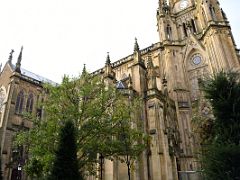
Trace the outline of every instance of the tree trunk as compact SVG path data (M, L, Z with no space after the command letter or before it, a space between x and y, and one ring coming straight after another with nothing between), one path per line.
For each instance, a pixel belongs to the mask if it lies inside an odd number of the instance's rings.
M127 154L127 160L128 174L128 179L131 180L131 175L130 172L131 174L130 169L130 165L129 156Z
M101 153L99 159L100 157L100 180L103 180L103 162L104 158L102 154Z

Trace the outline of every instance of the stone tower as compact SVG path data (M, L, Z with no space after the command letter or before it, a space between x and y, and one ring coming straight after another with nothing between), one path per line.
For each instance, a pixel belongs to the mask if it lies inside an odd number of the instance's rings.
M234 41L229 23L226 16L217 0L159 0L159 5L157 13L157 24L160 41L153 45L144 49L140 49L136 39L133 54L132 54L111 64L111 70L116 82L121 82L122 86L131 76L131 88L140 96L144 98L144 109L141 118L144 122L146 132L151 136L151 142L148 151L144 152L142 160L136 168L133 179L173 180L185 177L194 172L200 168L196 155L196 146L198 143L192 130L192 115L193 105L199 101L200 94L198 84L199 79L203 79L212 74L224 70L239 70L240 66L240 57ZM126 171L119 166L114 166L106 171L112 170L112 178L108 179L121 180L126 179ZM105 72L107 68L103 68L93 73L99 74Z
M157 22L161 49L159 53L160 70L162 78L164 75L168 81L168 91L169 95L175 102L178 122L181 139L181 154L178 159L178 171L182 171L195 170L197 167L194 157L194 138L191 128L192 105L199 100L199 92L198 83L199 79L203 79L210 74L218 72L222 70L231 70L229 69L239 70L239 55L234 41L229 23L226 16L217 0L159 0L159 8L157 12Z

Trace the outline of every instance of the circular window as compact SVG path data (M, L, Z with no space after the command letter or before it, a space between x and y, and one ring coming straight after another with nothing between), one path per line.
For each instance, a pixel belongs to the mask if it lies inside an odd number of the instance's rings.
M192 59L192 61L194 65L199 65L202 61L202 59L200 55L198 54L196 55L194 55Z

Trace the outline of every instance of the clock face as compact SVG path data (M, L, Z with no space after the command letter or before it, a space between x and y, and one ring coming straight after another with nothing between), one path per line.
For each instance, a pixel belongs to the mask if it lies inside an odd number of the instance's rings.
M194 56L192 60L194 65L199 65L201 62L202 61L200 56L199 55L195 55L197 56Z
M189 2L187 1L189 0L182 0L180 3L179 8L182 10L188 7Z

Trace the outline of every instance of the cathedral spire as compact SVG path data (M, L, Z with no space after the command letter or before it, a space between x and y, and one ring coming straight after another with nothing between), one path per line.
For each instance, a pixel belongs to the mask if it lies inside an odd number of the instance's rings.
M15 71L21 73L21 69L19 68L21 68L21 64L22 56L23 47L22 45L20 53L18 57L18 59L16 65Z
M12 64L12 61L14 50L12 49L9 56L8 60L9 64Z
M135 38L134 51L135 53L135 51L139 51L139 46L137 40L137 38Z

